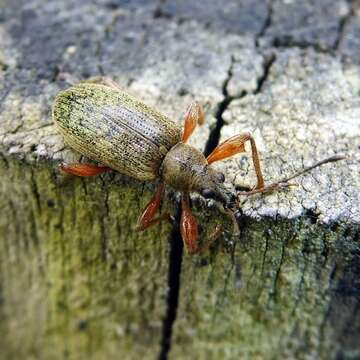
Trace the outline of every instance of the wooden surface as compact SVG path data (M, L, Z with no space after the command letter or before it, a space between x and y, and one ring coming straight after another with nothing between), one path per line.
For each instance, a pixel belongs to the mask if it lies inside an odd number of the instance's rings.
M323 0L298 2L272 1L228 1L222 7L215 1L158 1L137 0L129 2L112 0L84 1L0 0L0 359L297 359L355 359L359 358L360 312L359 260L360 184L360 64L359 60L360 6L358 1ZM138 182L114 173L91 179L75 179L59 173L56 165L61 161L79 160L80 156L67 147L51 121L51 106L57 92L80 80L97 75L109 75L126 89L180 123L187 106L194 98L204 104L208 121L192 137L191 144L208 151L223 139L244 131L252 131L260 150L266 181L271 182L333 154L345 154L348 160L325 165L298 179L297 188L264 196L255 196L241 201L240 236L233 236L230 223L213 204L194 197L193 208L201 224L202 242L217 224L222 224L225 233L206 255L189 257L182 248L177 231L165 223L141 234L135 230L137 217L154 192L155 184ZM236 191L255 182L250 159L246 153L217 165L226 175L226 185ZM175 213L174 195L170 192L165 208Z

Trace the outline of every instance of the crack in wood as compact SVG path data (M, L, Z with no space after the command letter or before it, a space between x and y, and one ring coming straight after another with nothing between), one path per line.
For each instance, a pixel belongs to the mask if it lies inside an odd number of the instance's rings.
M228 92L227 87L232 77L233 66L235 58L231 57L231 61L227 76L223 84L222 90L223 96L223 100L219 103L218 108L215 115L216 120L216 124L214 129L210 133L208 140L206 144L204 152L205 156L208 156L216 147L219 143L222 128L224 124L223 115L226 110L231 102L234 98L230 96ZM239 97L246 95L244 91Z
M346 15L341 17L339 21L339 25L336 39L333 46L333 50L336 51L338 50L345 33L345 28L349 21L354 15L355 14L354 10L354 6L353 1L350 1L350 10Z
M173 328L176 319L179 300L181 271L183 254L183 243L179 227L181 212L180 204L176 203L176 210L175 221L169 238L170 246L168 273L168 283L167 304L166 313L163 322L162 330L161 347L158 359L161 360L168 360L168 355L171 349L171 344Z
M225 124L223 117L224 112L227 110L231 102L236 99L240 99L246 96L248 92L244 90L237 96L231 96L228 91L227 87L233 75L233 68L235 61L234 57L232 55L230 65L227 76L223 84L222 90L223 96L223 100L219 103L218 108L215 115L216 120L216 124L214 128L210 133L208 140L205 147L204 154L206 157L214 150L219 143L221 135L222 128ZM255 90L251 92L251 93L256 95L262 91L262 88L269 75L272 66L276 60L276 56L275 53L271 53L271 55L264 59L263 72L261 76L257 80L257 86Z
M268 77L272 66L276 60L276 56L275 53L271 53L271 55L267 58L264 59L263 71L263 75L257 79L257 87L253 93L256 94L260 93L262 91L263 87L264 84Z
M257 47L259 47L259 39L264 36L267 30L271 25L272 24L273 6L273 0L269 0L268 7L267 17L266 18L264 24L262 28L258 34L255 38L255 42Z

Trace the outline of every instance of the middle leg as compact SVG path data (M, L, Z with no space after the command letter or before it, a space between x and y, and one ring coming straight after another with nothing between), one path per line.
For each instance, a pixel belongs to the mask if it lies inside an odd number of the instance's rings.
M150 201L141 215L138 220L138 227L140 231L142 231L151 226L159 222L164 219L168 219L170 218L169 214L165 214L157 218L154 218L161 205L161 200L165 190L165 184L161 182L154 197Z

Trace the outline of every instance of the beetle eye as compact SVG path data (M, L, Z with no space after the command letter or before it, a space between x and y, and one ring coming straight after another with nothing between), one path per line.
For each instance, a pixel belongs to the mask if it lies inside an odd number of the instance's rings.
M202 196L205 198L211 198L215 197L215 192L213 190L209 189L204 189L202 192Z
M217 175L219 181L222 183L225 181L225 175L223 173L219 172Z

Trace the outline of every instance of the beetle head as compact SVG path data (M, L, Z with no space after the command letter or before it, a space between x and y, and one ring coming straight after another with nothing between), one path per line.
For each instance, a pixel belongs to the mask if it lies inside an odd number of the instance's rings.
M213 199L222 203L225 208L232 208L235 204L235 196L230 191L225 188L223 184L225 180L224 174L220 172L215 170L211 165L206 165L204 169L204 173L202 178L199 182L197 191L205 198Z
M195 148L189 145L182 143L177 143L167 154L161 166L161 176L165 183L177 190L190 192L194 191L199 193L206 198L211 198L222 203L225 208L231 208L234 204L234 195L225 188L223 184L225 178L223 174L217 171L208 164L203 154Z

